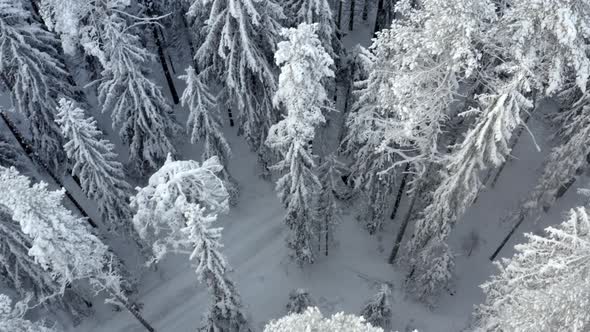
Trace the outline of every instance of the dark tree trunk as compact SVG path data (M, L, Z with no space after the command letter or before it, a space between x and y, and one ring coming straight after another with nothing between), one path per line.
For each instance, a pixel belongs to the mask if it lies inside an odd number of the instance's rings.
M128 300L123 298L114 292L109 290L108 292L130 312L146 329L147 331L151 332L155 332L155 329L142 317L140 313L135 307L130 304Z
M386 28L391 24L391 22L394 18L394 7L398 0L378 0L374 29L374 33Z
M233 115L231 107L228 107L228 115L230 127L234 127L234 122Z
M495 259L517 229L522 223L524 221L525 217L525 213L521 211L521 213L519 214L517 222L515 224L505 238L504 238L499 246L489 258L491 261L495 260Z
M391 220L395 219L403 195L409 174L408 174L410 166L410 163L406 163L406 168L405 166L404 172L398 191L390 218Z
M417 199L421 192L421 189L415 191L410 202L409 206L403 221L401 225L395 240L394 245L389 256L388 261L389 264L394 264L405 233L413 212L413 209Z
M337 21L337 25L338 29L341 29L341 25L343 9L343 0L338 0L338 10Z
M325 256L328 256L329 250L329 222L327 218L325 221Z
M162 67L174 104L179 104L179 99L177 91L167 63L162 38L156 25L151 25L150 27L156 45L159 61ZM155 16L155 11L153 6L153 2L148 0L144 2L146 9L146 14L149 16Z
M36 165L47 174L51 177L54 182L60 187L65 188L63 184L54 172L50 170L42 160L36 154L32 146L18 130L17 128L7 116L4 111L0 111L0 116L9 130L32 163ZM93 228L97 228L97 225L70 193L66 189L65 195Z
M179 104L179 99L178 94L172 77L169 70L161 38L156 27L152 26L151 28L154 39L157 47L157 51L160 63L166 79L174 104Z
M367 21L368 17L368 15L370 4L370 0L365 0L363 6L362 19L363 21Z
M353 31L354 26L355 8L355 0L350 0L350 6L349 21L349 25L348 27L349 31Z

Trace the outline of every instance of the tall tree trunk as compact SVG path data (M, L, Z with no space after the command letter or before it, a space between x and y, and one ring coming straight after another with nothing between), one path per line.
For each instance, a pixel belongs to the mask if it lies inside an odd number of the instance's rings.
M123 298L115 292L110 290L107 291L128 310L146 329L147 331L151 332L155 332L155 329L145 320L137 309L130 304L128 300Z
M498 255L503 248L511 237L515 232L517 228L521 225L525 218L525 212L521 211L518 216L517 221L510 231L502 241L498 247L490 257L489 256L490 261L491 261L495 260Z
M394 264L401 245L402 240L405 233L413 212L413 209L418 197L422 191L421 188L416 188L417 189L413 194L407 211L403 221L401 225L397 235L392 249L389 256L388 261L389 264Z
M166 79L174 104L179 104L179 97L172 77L169 70L161 38L155 26L150 27L157 47L157 51L160 63Z
M348 27L349 31L353 31L354 26L355 8L355 0L350 0L350 4L349 21L349 25Z
M325 256L328 256L329 250L329 222L327 218L325 221Z
M383 29L386 19L387 14L384 10L384 0L378 0L377 8L376 13L376 17L374 25L374 34L382 29Z
M391 220L395 219L401 201L402 195L403 195L409 174L408 174L410 166L410 163L406 163L405 169L404 169L403 173L404 173L400 184L392 212L390 216Z
M370 4L370 0L364 0L362 16L362 20L367 22L369 10Z
M230 127L234 127L234 122L233 115L231 107L228 107L228 115Z
M159 30L156 25L149 25L156 45L159 61L162 67L174 104L179 104L179 97L172 77L166 59L164 48L162 41L162 37L159 32ZM146 8L146 14L149 16L155 16L155 12L152 1L146 0L144 4Z
M397 3L397 0L379 0L378 2L374 27L374 33L386 28L390 25L392 20L395 18L394 11L395 4Z
M57 176L36 154L32 146L18 130L17 128L8 117L4 111L0 111L0 116L3 120L6 126L32 163L34 164L51 177L54 182L61 188L65 188L63 184ZM66 189L65 195L93 228L97 228L97 225L70 193Z
M337 22L337 26L339 30L341 29L341 25L343 9L343 1L345 0L338 0L338 9Z

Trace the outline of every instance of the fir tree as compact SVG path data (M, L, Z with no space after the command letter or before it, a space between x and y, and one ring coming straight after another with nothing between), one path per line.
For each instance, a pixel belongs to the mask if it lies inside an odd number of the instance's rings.
M489 56L502 60L502 64L482 73L490 90L480 95L478 109L467 112L477 114L473 126L467 133L462 143L458 145L449 157L443 159L446 165L440 185L433 193L432 200L416 223L414 234L409 244L411 267L410 285L421 299L429 298L449 285L453 264L453 256L445 242L452 228L475 199L482 184L479 178L481 171L489 167L496 167L502 164L510 152L510 139L515 129L523 124L521 116L534 106L530 96L542 95L551 96L565 88L564 81L575 81L580 90L585 91L590 61L584 53L587 32L578 34L573 32L576 28L563 30L562 26L579 27L579 31L586 31L583 24L575 18L582 13L587 13L590 8L589 4L582 2L572 6L569 1L554 0L542 5L537 3L530 6L524 3L515 3L502 9L503 16L491 28L492 34L487 34L483 42L491 47L485 49ZM545 15L547 10L558 14ZM512 42L519 39L519 43Z
M92 313L81 294L75 287L65 289L63 295L59 295L61 292L60 285L53 279L51 274L43 269L28 252L31 247L31 241L22 231L19 225L4 208L0 206L0 250L0 282L17 292L22 297L29 296L31 301L35 303L40 303L53 309L62 309L70 314L74 322L79 322L83 317L88 316Z
M62 131L64 138L68 140L64 147L68 157L73 162L72 173L81 180L81 188L88 198L96 202L99 213L112 231L121 232L135 241L141 250L143 245L133 228L131 223L132 213L127 202L131 192L131 186L126 182L123 166L117 159L117 155L113 151L115 146L103 137L102 132L97 128L96 121L91 118L86 118L82 109L78 107L70 100L62 99L56 119Z
M380 290L374 297L369 300L361 311L360 315L365 318L367 322L374 326L379 327L386 329L390 327L391 323L391 317L392 315L390 299L391 297L391 290L389 286L385 284L383 284Z
M318 23L318 35L321 42L331 58L335 59L339 58L341 46L337 34L338 30L334 21L334 16L328 0L290 0L285 2L286 13L291 24L295 26L301 23L307 23L309 24Z
M9 142L4 135L0 135L0 166L9 167L13 166L17 167L22 164L21 155L14 145Z
M109 295L111 300L126 307L148 330L153 332L153 328L140 316L136 309L132 307L125 295L121 278L117 273L116 261L109 255L107 246L103 243L86 228L84 220L75 216L61 204L64 194L64 190L52 191L47 190L47 184L42 182L31 186L29 179L21 175L13 168L0 167L0 186L7 189L0 192L0 201L20 226L23 233L31 239L31 244L28 252L43 269L50 272L54 280L59 286L59 294L63 294L67 286L76 280L87 279L97 292L106 291Z
M317 307L311 307L302 313L293 313L277 320L271 321L265 327L264 332L305 332L309 331L336 332L344 331L357 332L383 332L383 329L379 327L374 327L367 323L363 317L352 315L348 315L341 312L335 314L330 317L324 317Z
M130 147L129 160L142 172L157 168L164 161L166 154L176 152L171 138L178 128L172 117L172 112L163 95L159 86L147 77L148 68L153 56L139 44L139 37L125 32L127 28L126 22L114 13L107 17L102 30L105 52L108 58L102 73L103 78L98 88L99 100L103 105L103 112L111 112L113 124L120 127L119 132L121 139Z
M0 294L0 331L23 332L58 332L54 329L46 326L41 322L32 322L24 317L28 309L27 299L16 303L13 305L12 301L6 294Z
M566 327L570 330L584 331L590 327L590 315L586 309L590 302L588 270L588 264L590 244L590 221L587 211L583 206L569 211L566 221L556 227L547 227L545 236L526 234L527 242L516 246L516 254L511 258L495 264L500 271L481 286L486 296L485 302L476 309L473 330L478 332L489 331L545 331L560 330Z
M66 158L62 148L62 140L59 130L54 121L57 99L61 96L71 96L73 89L68 83L66 69L60 60L58 51L59 43L52 34L45 30L31 18L30 14L22 5L21 0L0 0L0 68L2 83L10 90L12 102L15 107L27 120L31 139L35 153L51 168L56 168Z
M188 67L185 75L180 77L185 81L187 86L182 95L181 101L183 106L189 105L189 116L187 124L187 129L191 137L191 143L203 142L203 151L201 155L201 160L204 161L216 155L224 167L220 175L226 182L226 188L230 195L230 201L236 201L238 194L237 182L233 179L227 170L228 160L231 156L231 149L221 130L222 123L218 111L216 98L209 91L207 86L201 81L201 77L197 75L193 67Z
M138 193L132 200L132 205L138 209L134 219L135 225L144 239L154 239L153 248L156 260L161 259L169 250L189 254L190 259L196 262L196 273L199 281L208 285L211 296L211 305L206 317L204 330L208 331L231 332L250 331L249 325L242 307L239 295L233 282L229 276L230 268L219 250L222 246L220 240L222 228L212 227L212 223L217 220L217 214L228 210L228 194L221 179L217 175L223 168L217 157L213 157L200 164L194 161L173 161L170 157L160 169L151 176L147 187L139 189Z
M308 307L314 307L314 302L311 297L308 290L299 288L294 290L290 292L289 297L288 303L287 303L286 307L288 314L295 313L300 314L304 312Z
M260 162L266 168L272 157L264 144L268 130L279 118L278 113L273 108L271 99L276 89L276 70L272 58L281 25L278 21L284 18L280 5L271 0L252 1L248 0L217 0L206 2L192 0L186 15L195 22L193 29L198 47L194 59L204 64L203 71L212 80L218 76L224 88L222 93L229 105L240 109L239 117L240 131L244 136L252 149L258 152ZM203 21L199 16L203 13L210 13Z
M590 110L588 93L584 93L577 101L555 116L554 120L559 129L556 136L559 143L557 147L553 148L546 160L542 174L530 196L523 207L525 214L532 214L541 208L545 210L552 206L558 197L560 192L579 174L588 167L587 159L590 154Z
M287 117L271 127L266 144L280 152L284 158L272 168L286 173L277 182L276 190L287 211L284 221L292 231L288 245L296 261L301 264L314 262L314 251L312 246L314 227L317 220L314 210L321 184L313 171L315 165L309 144L315 136L315 128L325 121L322 110L327 103L327 94L321 82L322 78L334 76L330 66L333 62L321 45L316 33L317 25L302 24L297 28L286 29L282 32L289 40L279 43L276 58L277 64L282 65L279 80L279 87L274 98L275 105L283 105L288 112Z
M98 98L104 112L109 112L113 121L113 126L119 128L119 135L124 143L129 145L129 161L141 173L156 169L164 160L167 154L175 151L171 138L178 128L172 116L172 112L159 86L148 77L149 67L153 60L153 55L142 46L140 40L126 20L130 15L125 12L130 3L125 0L99 0L90 2L66 0L43 0L41 4L42 13L48 25L60 34L65 49L72 53L80 46L87 55L97 58L102 68L101 77L98 81Z

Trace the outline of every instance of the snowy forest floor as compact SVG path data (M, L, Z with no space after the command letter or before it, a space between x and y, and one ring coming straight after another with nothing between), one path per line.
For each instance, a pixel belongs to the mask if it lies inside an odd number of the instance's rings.
M328 314L340 311L357 313L368 298L377 291L380 284L386 282L393 284L393 330L406 331L416 328L426 332L457 332L467 327L473 307L484 299L478 286L496 271L488 258L513 226L502 221L514 210L535 184L544 158L550 147L550 142L537 142L542 150L538 153L530 136L524 132L513 153L513 160L508 163L495 187L483 191L475 205L471 208L453 233L452 244L457 255L456 281L451 294L447 291L436 308L431 310L407 297L403 289L403 271L386 263L386 259L398 227L398 220L390 221L383 232L371 237L356 220L354 205L346 210L335 236L337 243L328 257L321 256L315 264L301 269L289 260L285 245L286 227L282 222L283 210L275 194L272 183L259 178L255 157L235 131L227 131L234 154L229 170L241 184L240 204L220 219L219 224L224 227L223 237L224 251L234 269L233 274L255 329L261 330L267 321L284 315L288 294L292 289L301 287L309 290L323 313ZM199 284L186 256L171 256L155 270L145 270L140 290L140 300L144 305L143 313L158 331L186 332L196 330L208 303L207 287ZM125 311L114 313L110 307L95 301L98 313L71 331L140 332L143 328ZM573 186L560 201L537 221L526 220L501 253L503 257L513 254L513 245L523 241L522 232L540 232L546 225L559 223L563 212L580 200ZM535 137L546 137L543 118L544 110L553 106L544 104L528 123ZM187 149L184 153L184 158L197 158L198 154ZM475 244L470 256L468 243Z
M289 292L296 288L307 288L322 312L326 315L341 311L357 314L365 301L377 291L381 283L387 282L393 285L392 329L402 331L417 329L422 332L457 332L467 327L474 306L483 300L483 295L478 286L496 271L489 258L513 225L502 222L532 190L540 174L542 164L551 147L551 141L536 141L542 150L537 152L531 136L524 132L496 185L484 190L451 235L451 244L457 256L455 285L452 290L444 293L436 308L430 309L406 296L403 283L405 272L402 268L387 264L387 257L406 207L405 196L396 220L389 221L384 230L371 237L355 218L356 210L354 205L347 207L335 235L336 242L328 257L319 256L316 263L301 269L289 259L285 241L287 229L282 220L284 211L274 191L274 183L260 178L255 155L248 148L234 128L227 128L226 137L234 150L229 169L241 186L241 195L237 206L231 208L228 214L220 217L218 225L224 227L222 241L225 245L223 251L234 270L232 274L255 330L261 331L266 322L284 315ZM189 332L201 325L202 314L210 303L206 286L198 283L187 256L170 255L156 269L143 269L138 298L143 305L142 315L159 331ZM96 314L76 326L70 326L68 331L85 332L137 332L145 330L127 311L116 312L96 297L93 302ZM499 256L506 257L512 255L514 245L523 241L523 232L539 232L548 225L560 223L564 211L582 201L575 189L588 183L587 178L577 181L552 209L535 221L531 219L525 220ZM551 136L542 115L555 106L547 103L539 106L529 122L530 129L537 139ZM366 47L373 24L366 24L344 38L344 46L349 49L362 39ZM187 144L179 147L180 159L199 159L200 151L193 145ZM108 114L91 114L97 118L103 129L110 129ZM186 116L181 107L176 107L180 123ZM109 138L120 147L116 134L109 132ZM80 198L83 207L93 210L92 204ZM124 250L125 244L113 246L120 253ZM125 159L125 151L120 150L121 161ZM176 81L180 92L183 87L180 81ZM74 194L78 198L83 195L79 192Z

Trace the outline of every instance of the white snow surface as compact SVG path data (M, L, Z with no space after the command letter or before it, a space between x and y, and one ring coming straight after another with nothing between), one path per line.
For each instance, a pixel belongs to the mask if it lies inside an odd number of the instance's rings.
M513 159L509 162L495 187L484 190L476 203L468 212L452 234L451 242L457 256L456 280L452 295L446 292L436 309L431 310L405 296L403 286L404 270L387 264L386 260L400 220L391 221L382 233L371 237L354 218L355 206L347 208L341 224L336 231L337 244L328 257L320 256L315 264L301 269L288 258L284 240L288 228L281 222L284 211L273 189L273 183L260 179L255 157L232 127L225 131L234 153L228 168L241 185L241 194L238 206L231 208L229 214L220 217L218 225L224 227L222 241L225 245L224 252L234 269L233 276L254 329L261 331L267 321L285 316L288 293L295 288L307 288L325 316L337 312L358 313L365 301L378 291L381 282L393 283L393 309L392 330L416 329L420 331L455 332L467 328L473 307L484 299L478 286L496 271L488 258L512 226L502 221L532 189L538 177L543 161L551 145L550 141L540 141L541 153L536 150L530 136L525 132L513 152ZM187 256L169 256L156 269L143 269L139 300L144 304L143 315L159 331L189 332L198 327L209 300L205 285L199 284ZM127 311L116 312L96 298L95 305L98 314L67 331L110 332L138 332L144 330ZM504 258L513 253L513 245L523 241L522 233L526 231L538 232L547 225L557 224L566 210L582 200L572 187L563 198L537 222L526 220L501 253ZM554 105L542 104L529 123L530 128L537 138L548 137L542 116ZM460 247L472 230L479 236L479 243L470 256ZM181 148L183 159L192 158L197 159L200 151L194 146L188 145ZM589 183L578 180L576 185Z

